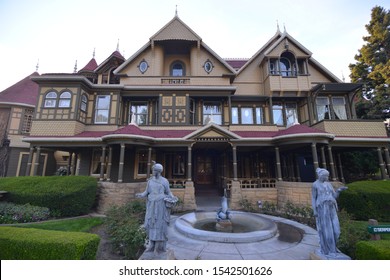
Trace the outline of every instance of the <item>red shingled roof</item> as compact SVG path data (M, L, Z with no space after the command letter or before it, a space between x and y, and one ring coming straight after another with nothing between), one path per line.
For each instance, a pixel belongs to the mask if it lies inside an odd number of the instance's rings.
M1 92L0 93L0 102L15 103L20 103L35 106L37 101L39 88L38 84L30 79L33 76L38 76L39 74L35 72L21 80L20 81Z
M247 59L225 59L225 63L226 62L232 67L236 70L238 70L249 60Z
M82 69L78 71L79 73L84 71L88 71L93 72L98 66L96 61L95 58L92 58L87 64L87 65L82 68Z

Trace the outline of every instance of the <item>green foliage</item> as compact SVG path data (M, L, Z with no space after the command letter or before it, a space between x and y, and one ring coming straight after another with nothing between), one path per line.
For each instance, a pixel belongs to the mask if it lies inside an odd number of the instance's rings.
M357 220L362 220L375 219L379 221L390 221L390 181L386 180L378 181L359 181L348 184L348 190L341 193L338 199L338 204L340 209L344 209L349 213Z
M8 227L0 227L0 259L23 260L76 260L85 259L91 260L96 259L96 255L100 239L98 235L78 232L65 232L44 230L28 228Z
M363 39L366 42L355 56L356 63L348 65L351 71L351 82L360 82L365 84L365 97L372 100L368 101L360 97L357 113L359 117L377 119L383 118L383 110L389 108L390 102L389 96L390 74L390 12L382 7L376 5L371 11L371 21L365 26L369 36L364 36Z
M105 223L107 228L107 232L110 236L113 245L115 249L120 251L127 259L138 259L142 252L143 251L146 238L146 232L141 228L141 224L143 224L146 208L144 202L134 201L119 207L115 206L108 210Z
M252 203L247 199L243 199L241 200L240 201L240 205L243 210L247 212L256 212L256 210Z
M14 226L29 228L33 228L47 230L52 230L68 232L89 232L94 227L100 225L104 223L104 219L100 217L79 217L79 218L48 221L39 223L25 224L19 224Z
M33 206L29 204L22 205L18 205L13 203L5 202L0 202L0 224L24 223L29 222L34 222L46 220L50 217L50 213L49 209L45 207Z
M375 175L378 170L379 163L378 160L378 154L376 150L372 149L368 149L363 151L345 152L341 153L341 160L343 163L343 171L346 182L350 182L358 180L363 180L372 179Z
M359 241L356 245L356 259L361 260L390 260L390 241L388 240L379 240L375 241Z
M30 203L32 205L50 208L51 215L56 216L65 217L82 215L88 213L94 204L97 191L97 184L96 179L88 176L55 176L41 177L35 176L33 177L18 177L0 178L0 189L9 192L7 197L8 201L20 204Z
M349 256L353 259L356 259L356 243L363 240L368 240L370 236L367 230L367 222L360 223L353 220L351 215L343 210L338 212L341 233L338 242L337 247L344 253Z

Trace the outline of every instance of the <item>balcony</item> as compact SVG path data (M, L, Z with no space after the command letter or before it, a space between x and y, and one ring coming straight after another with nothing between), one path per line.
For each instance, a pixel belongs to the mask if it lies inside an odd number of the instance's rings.
M388 137L387 130L385 123L381 120L362 120L323 120L311 126L312 127L331 133L339 137L372 137L376 138L381 137Z
M161 79L161 84L166 85L186 85L190 84L190 79L188 78L165 78Z

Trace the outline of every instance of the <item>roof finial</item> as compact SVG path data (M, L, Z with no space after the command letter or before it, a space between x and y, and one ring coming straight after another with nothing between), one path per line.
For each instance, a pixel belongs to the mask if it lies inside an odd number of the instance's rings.
M116 51L119 51L119 38L118 38Z
M287 33L285 23L283 23L284 31L284 33Z
M341 71L342 77L342 81L345 82L345 78L342 70Z
M39 68L39 58L36 65L36 72L38 72Z
M176 5L175 16L176 17L178 17L178 8L177 10L178 6L179 5Z
M77 73L77 61L76 59L74 69L74 73Z
M277 32L280 32L279 23L277 19Z
M94 48L93 53L93 58L95 58L95 49L97 48Z

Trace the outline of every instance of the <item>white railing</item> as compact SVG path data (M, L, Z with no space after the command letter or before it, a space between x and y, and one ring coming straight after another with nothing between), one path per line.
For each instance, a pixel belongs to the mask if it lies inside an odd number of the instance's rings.
M236 180L240 182L240 187L243 189L248 189L269 188L275 188L276 180L275 178L239 178ZM224 177L222 179L224 183L226 186L227 190L230 190L233 179Z
M172 178L174 179L168 179L168 181L171 189L172 188L185 188L185 184L186 180L184 179L176 179Z

